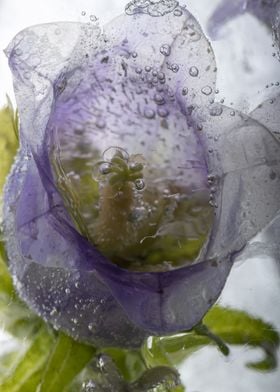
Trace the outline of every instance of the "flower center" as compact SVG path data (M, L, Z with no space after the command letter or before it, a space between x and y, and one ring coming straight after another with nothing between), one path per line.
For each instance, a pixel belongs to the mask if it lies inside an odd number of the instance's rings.
M121 267L141 271L155 271L166 270L194 262L199 255L206 241L213 222L213 209L209 204L209 189L204 189L193 192L187 189L174 178L166 177L163 169L151 163L141 154L129 154L125 149L118 147L110 147L101 154L95 151L91 154L85 153L77 157L66 154L56 148L53 153L53 167L56 175L58 187L66 206L78 230L109 259Z

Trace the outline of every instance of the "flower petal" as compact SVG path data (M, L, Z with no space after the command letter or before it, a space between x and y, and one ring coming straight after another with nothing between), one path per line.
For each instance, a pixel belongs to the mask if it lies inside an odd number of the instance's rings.
M209 255L222 255L234 250L241 250L247 242L271 221L280 208L280 201L278 196L280 189L280 144L269 130L257 122L239 112L214 103L208 116L204 113L202 138L208 150L208 162L211 181L216 189L214 202L217 207L217 216L216 225L209 249Z
M166 79L173 90L179 96L189 95L184 99L188 99L191 105L207 104L214 95L216 79L216 67L215 58L210 44L197 21L185 8L178 6L175 10L164 15L156 16L146 13L139 13L120 16L105 26L105 35L112 47L113 46L123 42L128 52L137 56L134 60L135 66L144 71L146 67L160 71L160 70L166 75Z
M280 110L279 112L280 104L280 94L276 96L267 100L261 104L254 110L250 114L250 116L265 126L280 140Z
M54 95L53 85L55 81L63 84L63 74L69 69L74 69L81 64L81 58L85 58L89 47L93 50L92 45L92 40L97 40L100 35L100 31L97 27L68 22L59 22L35 26L26 29L19 33L10 44L6 50L13 76L18 109L20 113L22 126L21 127L22 143L24 143L27 139L30 145L36 145L41 143L44 135L49 116Z
M112 295L110 289L103 283L95 267L99 263L105 270L110 267L99 253L69 225L65 210L59 195L52 186L46 173L47 167L41 171L31 156L26 156L22 149L6 186L5 197L5 232L10 263L10 267L16 287L21 297L42 317L56 327L66 331L75 338L101 346L112 345L125 347L140 346L147 333L132 323Z

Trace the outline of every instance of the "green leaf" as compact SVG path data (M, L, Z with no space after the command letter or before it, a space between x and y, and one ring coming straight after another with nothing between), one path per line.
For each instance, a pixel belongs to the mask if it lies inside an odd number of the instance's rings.
M52 342L53 336L48 329L43 326L38 332L34 338L30 346L27 350L24 355L20 360L15 368L11 370L10 374L1 382L0 387L1 392L32 392L37 390L35 389L30 389L30 381L34 376L42 371L46 361L49 354L48 347Z
M279 335L275 328L271 324L267 323L260 319L251 317L246 312L230 309L226 309L218 307L214 307L206 316L204 320L205 323L212 331L229 344L240 345L244 345L246 344L252 347L258 347L264 350L265 357L262 361L248 364L249 367L261 371L273 370L277 365L276 353L280 343Z
M19 339L26 339L32 335L35 330L38 330L38 325L41 325L41 321L18 297L14 289L12 279L9 273L6 263L6 255L5 255L3 243L0 240L0 322L2 329Z
M247 364L250 368L265 371L273 370L277 365L276 353L279 346L279 336L273 326L257 318L251 316L244 312L232 309L224 308L217 306L211 309L204 319L204 323L203 327L195 328L192 331L168 337L150 337L142 348L142 353L148 367L161 366L173 366L179 363L190 355L195 351L209 344L216 344L222 352L227 355L227 347L225 343L232 345L248 345L254 348L258 347L264 350L265 357L261 362Z
M201 323L194 327L193 329L196 334L200 336L204 336L207 337L216 344L219 349L222 353L223 355L228 356L229 354L229 349L228 347L220 337L221 336L216 335L211 331L209 329L205 324Z
M11 102L7 96L7 103L5 107L0 110L0 154L1 158L0 173L0 194L2 193L4 182L5 184L5 179L9 171L18 147L18 117L12 106Z
M6 256L3 242L2 242L0 238L0 295L3 293L11 297L13 294L14 290L11 276L10 275L7 266L5 262L6 260ZM0 234L1 236L1 231Z
M95 348L75 341L61 332L58 337L53 350L49 358L46 368L39 391L42 392L62 392L70 383L83 369L96 353Z
M117 348L107 348L102 350L102 353L108 354L113 360L118 370L126 382L130 382L135 381L147 368L144 360L140 351L138 350L125 350Z

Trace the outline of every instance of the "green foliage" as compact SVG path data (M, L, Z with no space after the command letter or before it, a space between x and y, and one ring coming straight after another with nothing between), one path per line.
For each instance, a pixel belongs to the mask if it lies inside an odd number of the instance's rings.
M112 358L118 369L123 378L128 382L132 382L136 380L146 369L146 365L144 360L139 350L124 350L117 348L108 348L101 351L107 354Z
M42 370L48 355L48 350L45 349L52 343L52 334L43 326L34 336L30 345L30 346L24 354L20 359L15 367L11 369L10 374L8 374L0 385L0 390L3 392L31 392L32 390L30 388L33 383L34 386L34 376L35 380Z
M58 336L51 354L50 354L42 380L39 392L60 392L64 390L73 380L77 374L79 374L88 363L94 355L96 351L93 347L79 343L62 333L61 332Z
M277 351L279 347L279 335L273 326L257 318L255 318L242 311L214 306L208 313L204 319L204 324L195 327L192 331L168 337L154 337L149 339L142 349L143 355L148 366L151 367L162 365L171 366L178 364L194 352L203 347L210 344L215 344L224 355L228 355L228 350L227 345L247 345L253 348L259 347L264 351L265 357L262 361L255 363L249 363L247 367L261 371L269 371L274 369L277 365Z
M1 158L0 163L0 194L1 194L6 177L8 173L18 147L18 119L17 112L14 112L11 102L7 96L7 104L4 108L0 109L0 154Z
M247 367L261 371L267 371L275 369L277 365L277 357L276 355L280 340L278 333L272 325L267 323L260 319L251 317L246 312L230 309L224 309L219 307L215 307L205 316L205 324L216 334L230 345L248 345L252 347L260 347L264 352L265 356L262 361L255 363L249 363Z

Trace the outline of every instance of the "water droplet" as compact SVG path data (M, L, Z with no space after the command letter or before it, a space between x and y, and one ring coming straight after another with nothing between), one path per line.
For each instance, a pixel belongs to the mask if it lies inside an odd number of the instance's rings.
M85 16L86 14L85 10L84 12L83 10L81 13L82 16Z
M98 18L94 15L90 15L90 19L92 22L96 22Z
M91 332L92 331L94 327L93 323L89 323L91 324L88 324L88 328Z
M136 222L141 220L145 217L145 213L146 211L145 207L139 207L134 209L133 209L130 215L130 221L132 222Z
M165 56L169 56L171 53L171 49L170 45L166 44L163 44L160 48L160 53L164 55Z
M154 101L159 105L161 105L165 103L165 101L161 94L156 93L154 96Z
M97 128L102 129L104 129L106 125L106 123L104 119L100 118L98 120L97 118L95 125L96 123Z
M204 95L208 95L207 96L211 94L213 90L212 89L210 86L206 86L202 88L201 91Z
M210 109L210 115L213 116L220 116L223 112L223 107L221 105L217 104L215 105L213 105Z
M99 167L99 173L102 175L106 175L110 173L111 165L109 164L111 163L106 162L102 163Z
M150 72L151 71L151 67L149 66L145 66L145 70L146 72Z
M143 179L137 179L136 181L135 179L134 185L135 183L135 188L138 190L143 190L145 187L145 183Z
M168 116L169 114L169 112L167 108L161 107L159 108L158 108L157 112L159 116L164 118Z
M24 78L26 79L30 79L31 75L29 71L25 71L24 74Z
M82 387L82 391L85 392L92 392L96 391L96 383L92 380L88 380L90 381L83 382Z
M174 16L179 16L177 17L182 16L183 13L181 9L178 8L174 10Z
M190 76L195 77L197 77L199 73L199 71L197 67L193 66L189 69L189 72Z
M137 74L141 74L142 73L142 69L139 67L138 66L135 70L135 71Z
M235 116L235 111L231 111L230 114L231 116Z
M185 96L188 94L188 87L187 89L186 87L182 89L182 95Z
M137 86L136 91L135 91L137 95L141 95L143 91L141 86Z
M53 316L57 314L58 312L56 308L53 308L50 313L50 316Z
M179 71L179 67L178 64L172 64L171 67L172 72L177 73Z
M110 162L115 155L120 155L122 156L124 160L128 161L129 157L129 156L128 152L124 149L120 147L117 147L113 146L108 148L103 152L102 156L104 160L105 161Z
M149 108L145 108L144 112L144 116L149 119L153 119L155 116L155 111L153 109Z
M22 50L20 48L16 48L15 50L15 54L18 56L21 56L22 54Z
M66 288L65 291L66 294L70 294L70 289L68 288Z
M137 52L133 52L132 55L133 58L137 58L138 55Z
M207 180L208 178L208 183L211 184L215 181L215 176L210 174L209 176L208 174Z
M165 80L165 74L163 72L159 72L158 75L158 79L162 81L163 80Z

